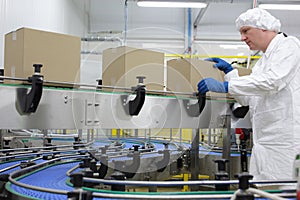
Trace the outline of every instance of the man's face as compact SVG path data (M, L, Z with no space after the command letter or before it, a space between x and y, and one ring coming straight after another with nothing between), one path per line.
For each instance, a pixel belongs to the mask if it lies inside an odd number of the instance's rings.
M263 38L263 32L264 30L256 28L255 28L248 26L244 26L240 28L241 40L242 41L243 41L248 45L251 50L263 50L262 44Z

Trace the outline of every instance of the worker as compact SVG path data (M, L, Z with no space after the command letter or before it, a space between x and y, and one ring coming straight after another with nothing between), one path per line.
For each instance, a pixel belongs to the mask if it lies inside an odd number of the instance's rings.
M254 66L250 75L239 77L237 70L232 68L230 64L219 58L209 58L209 60L215 62L214 66L225 73L224 82L220 82L212 78L205 78L198 83L198 89L199 93L203 94L209 91L224 93L230 93L242 106L249 106L250 115L253 131L253 147L250 162L250 174L254 175L254 180L273 180L292 179L293 163L296 153L300 153L300 42L297 38L280 33L281 22L265 10L258 8L253 8L240 15L235 22L238 29L241 35L241 40L245 42L251 50L259 50L263 53L261 57Z

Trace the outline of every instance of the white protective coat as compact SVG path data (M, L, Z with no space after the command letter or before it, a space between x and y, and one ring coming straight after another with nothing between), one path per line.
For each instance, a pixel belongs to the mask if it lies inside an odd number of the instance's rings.
M284 37L283 34L278 34L271 42L266 51L258 61L252 70L252 74L248 76L239 77L236 69L225 75L225 80L229 82L229 93L242 105L250 105L250 117L252 122L253 132L253 141L254 145L250 162L250 172L254 177L255 180L269 180L292 179L293 163L296 153L300 152L300 44L299 40L292 36Z

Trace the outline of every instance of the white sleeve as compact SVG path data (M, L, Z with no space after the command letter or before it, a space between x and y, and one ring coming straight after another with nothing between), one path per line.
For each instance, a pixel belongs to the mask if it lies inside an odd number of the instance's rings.
M261 65L263 69L258 73L252 73L251 75L239 77L233 74L228 74L229 78L225 77L229 82L228 87L228 91L237 101L243 105L248 105L247 97L258 95L267 95L272 93L277 92L284 88L294 76L296 71L300 68L300 52L298 44L293 40L288 40L282 44L277 47L269 56L269 58L262 58L266 62L260 62L260 63L265 63L265 66Z
M231 94L235 99L238 103L244 106L248 106L249 105L248 101L248 97L246 96L239 95L235 95L235 94L231 92L232 88L231 84L232 82L233 81L237 79L238 80L240 78L238 74L238 70L236 69L235 69L231 71L224 76L225 81L228 81L228 86L229 94Z

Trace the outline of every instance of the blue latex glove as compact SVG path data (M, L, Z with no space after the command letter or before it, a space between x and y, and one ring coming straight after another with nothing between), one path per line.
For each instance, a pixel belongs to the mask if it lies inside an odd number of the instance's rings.
M214 62L217 64L213 64L215 65L213 66L219 69L225 73L226 74L231 71L233 70L233 68L230 64L223 60L219 58L208 58L204 60Z
M221 93L227 93L228 91L228 82L221 82L216 80L212 78L204 78L206 79L202 79L198 84L198 90L200 94L204 94L209 91Z

